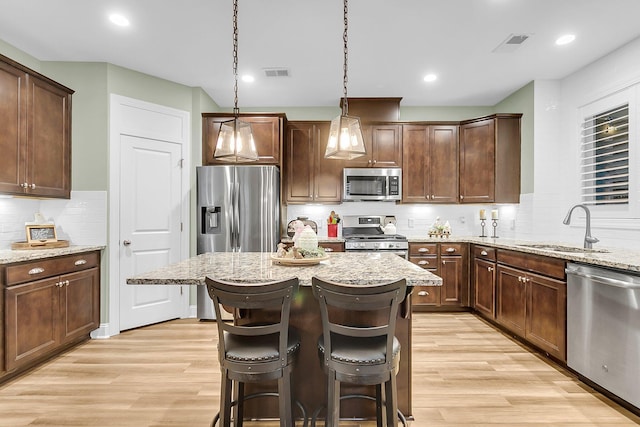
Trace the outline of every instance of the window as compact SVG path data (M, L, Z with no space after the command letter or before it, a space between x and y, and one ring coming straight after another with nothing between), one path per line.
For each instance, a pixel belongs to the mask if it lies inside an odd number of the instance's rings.
M582 125L580 177L582 203L588 205L629 205L629 181L630 173L629 150L629 103L624 104L586 117Z

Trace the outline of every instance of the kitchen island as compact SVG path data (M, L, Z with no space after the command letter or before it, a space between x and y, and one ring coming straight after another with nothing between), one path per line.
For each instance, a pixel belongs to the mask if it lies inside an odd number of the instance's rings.
M207 253L151 272L127 279L127 284L205 285L206 276L219 280L245 282L258 282L297 277L300 283L300 289L291 310L291 325L300 331L302 340L299 359L293 373L294 394L309 413L326 404L326 378L319 361L317 351L317 339L322 329L319 307L312 293L311 278L315 276L328 280L362 286L388 282L400 279L407 279L408 295L414 286L441 286L442 279L396 255L385 253L331 253L328 259L316 265L298 266L285 266L274 263L269 253ZM409 294L400 311L395 332L402 346L400 368L397 379L399 409L407 417L412 417L411 379L411 304ZM245 412L247 416L260 419L277 417L277 403L274 399L247 401ZM375 409L372 402L359 399L352 399L342 403L342 414L346 417L375 417ZM373 394L373 388L343 384L342 394ZM264 319L263 313L250 312L234 320L240 323ZM274 390L274 386L253 387L247 392ZM218 350L211 348L212 356Z

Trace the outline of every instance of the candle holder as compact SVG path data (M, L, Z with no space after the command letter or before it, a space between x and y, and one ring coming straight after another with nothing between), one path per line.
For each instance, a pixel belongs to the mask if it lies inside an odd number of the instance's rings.
M490 237L494 238L498 238L500 237L496 235L496 231L498 222L498 219L492 219L493 235Z
M481 227L481 235L478 237L488 237L485 234L485 229L486 221L485 219L481 219L480 221Z

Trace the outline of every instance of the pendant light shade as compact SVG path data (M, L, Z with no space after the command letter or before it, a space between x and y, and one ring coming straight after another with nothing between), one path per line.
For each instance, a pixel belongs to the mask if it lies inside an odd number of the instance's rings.
M347 45L348 37L348 0L344 0L344 22L343 43L344 61L343 88L344 96L342 104L342 114L332 120L330 130L328 143L325 152L325 158L333 159L348 160L363 156L366 152L361 126L359 118L348 115L347 77L348 49Z
M221 125L213 158L234 163L253 161L258 161L258 155L252 133L250 124L236 118L233 120L221 123Z
M233 63L234 85L234 119L223 123L221 125L214 153L214 158L220 160L235 163L254 161L258 161L258 155L250 124L239 120L238 97L238 58L237 54L238 50L238 28L237 24L238 10L237 0L233 0Z
M332 120L329 135L329 139L325 153L325 158L347 160L353 159L362 156L366 154L360 122L359 118L345 115L340 115Z

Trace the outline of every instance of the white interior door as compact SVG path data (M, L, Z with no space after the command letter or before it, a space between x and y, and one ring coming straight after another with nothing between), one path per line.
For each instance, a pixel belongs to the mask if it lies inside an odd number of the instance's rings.
M121 135L120 190L120 284L120 329L123 330L170 319L182 317L182 286L168 285L149 286L145 285L126 285L126 278L180 261L181 217L181 144L125 135Z
M108 322L101 326L104 336L117 335L120 331L171 319L189 317L189 287L171 285L145 286L126 285L126 279L140 273L186 259L189 255L190 171L190 116L189 112L118 95L110 94L109 195L109 235L108 256L109 271Z

